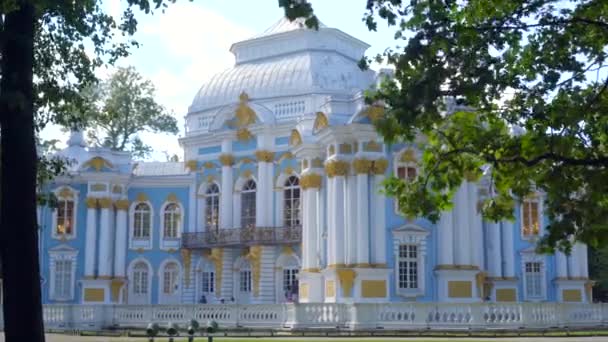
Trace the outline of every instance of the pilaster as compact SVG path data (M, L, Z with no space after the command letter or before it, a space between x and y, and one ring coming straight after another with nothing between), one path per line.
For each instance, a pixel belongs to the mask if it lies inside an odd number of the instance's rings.
M112 247L114 240L114 236L112 226L112 209L113 211L112 200L109 198L99 198L100 214L100 224L99 245L98 276L102 279L108 279L112 277L112 270L113 262Z
M222 154L219 158L222 165L221 172L221 192L220 199L221 205L219 209L220 213L220 220L219 224L222 229L234 228L233 217L233 171L234 157L230 154Z
M114 277L126 277L126 262L127 240L127 217L128 219L127 211L129 207L129 201L124 199L115 201L115 206L117 211L116 216L116 233L115 238L114 261Z
M96 198L90 197L86 199L87 211L86 224L85 247L85 277L90 278L95 277L95 263L96 249L97 237L96 230L97 216L96 218L98 202Z

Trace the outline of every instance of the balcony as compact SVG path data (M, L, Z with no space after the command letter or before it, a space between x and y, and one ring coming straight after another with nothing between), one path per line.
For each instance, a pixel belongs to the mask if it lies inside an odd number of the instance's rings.
M302 230L301 226L295 226L293 227L264 227L242 228L220 229L217 231L211 231L188 233L182 233L182 247L192 249L223 247L232 247L258 245L270 245L293 244L301 243L302 237Z

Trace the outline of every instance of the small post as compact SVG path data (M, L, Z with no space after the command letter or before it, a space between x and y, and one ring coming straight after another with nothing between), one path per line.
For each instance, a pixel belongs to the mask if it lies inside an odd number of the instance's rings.
M159 328L158 324L154 323L149 323L146 330L146 334L148 337L148 342L154 342L154 337L157 336L159 329Z

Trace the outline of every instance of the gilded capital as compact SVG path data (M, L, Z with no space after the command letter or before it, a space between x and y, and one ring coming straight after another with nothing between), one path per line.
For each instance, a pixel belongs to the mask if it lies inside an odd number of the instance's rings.
M101 198L98 200L99 204L99 207L103 209L106 208L111 208L113 203L112 204L112 200L113 199L105 197L107 198Z
M374 159L372 166L372 172L377 175L381 175L385 174L386 170L388 167L388 160L387 160L383 158L375 160Z
M188 171L192 172L196 171L197 167L197 161L195 160L190 160L186 162L186 167L190 170Z
M356 173L359 174L365 174L369 173L372 169L373 164L371 160L363 159L355 159L353 162L353 167Z
M349 163L345 161L335 160L331 161L326 164L325 169L327 176L331 178L335 176L344 176L348 174L349 167Z
M322 183L322 179L321 175L314 173L303 175L300 180L300 185L303 190L305 190L311 188L316 188L316 189L320 188Z
M129 207L129 201L125 199L121 200L118 200L114 202L115 207L119 210L127 210Z
M273 152L266 150L259 150L255 152L256 158L258 161L259 162L272 162L274 159L274 152Z
M219 157L219 159L220 163L224 166L232 166L234 163L234 156L230 154L221 154Z
M254 138L253 134L246 128L242 128L237 130L236 134L239 141L248 141Z
M87 208L97 208L97 199L92 197L88 197L87 196L86 201Z

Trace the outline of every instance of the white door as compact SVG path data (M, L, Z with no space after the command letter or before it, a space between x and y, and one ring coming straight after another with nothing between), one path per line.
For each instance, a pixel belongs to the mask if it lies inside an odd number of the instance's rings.
M171 262L166 264L163 270L162 274L161 293L161 297L159 301L160 304L180 304L180 290L179 273L179 269L176 263Z
M140 262L134 266L132 270L131 279L129 286L129 291L128 300L129 304L149 304L150 292L149 274L149 270L147 264L143 262Z

